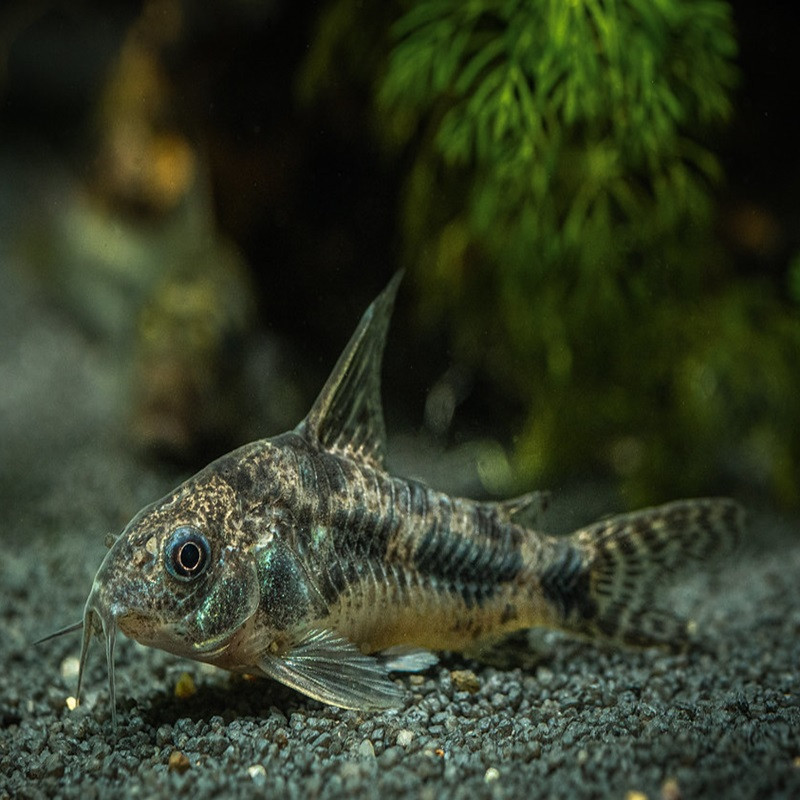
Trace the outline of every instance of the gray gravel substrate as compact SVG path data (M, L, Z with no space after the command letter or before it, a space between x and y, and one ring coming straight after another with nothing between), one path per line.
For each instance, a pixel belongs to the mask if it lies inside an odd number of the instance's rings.
M114 355L88 343L64 320L46 310L7 272L0 272L0 498L3 556L0 560L0 652L5 675L0 686L0 797L372 797L472 798L485 797L625 797L630 791L657 797L800 798L800 541L797 522L766 508L752 513L751 540L744 554L713 576L691 576L674 598L698 623L698 643L687 655L607 651L550 634L539 637L539 662L526 669L497 670L452 657L418 679L402 678L406 703L402 710L370 715L326 707L268 682L238 679L122 640L118 648L117 677L120 724L116 742L111 735L104 664L99 644L92 654L83 705L70 712L65 701L74 692L78 634L34 647L30 641L78 618L94 572L102 557L104 531L118 530L141 505L159 496L176 478L145 467L128 452L117 418L120 401ZM562 529L585 521L604 504L590 487L557 500L554 517ZM472 695L454 686L451 669L474 669L480 688ZM175 686L184 671L192 676L198 691L184 700L175 696ZM189 765L184 771L169 768L171 758Z

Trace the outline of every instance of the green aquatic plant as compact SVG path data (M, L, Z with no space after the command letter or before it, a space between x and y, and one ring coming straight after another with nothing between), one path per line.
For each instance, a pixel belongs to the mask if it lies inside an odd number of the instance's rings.
M736 48L726 4L717 0L690 3L685 0L584 0L531 2L527 0L430 0L414 3L392 28L395 41L379 88L378 103L383 134L391 143L404 144L424 133L414 169L424 174L410 179L405 229L412 248L431 241L430 215L421 211L437 204L430 187L445 183L444 193L461 177L462 187L446 206L450 222L459 222L501 270L523 272L526 284L565 267L583 279L585 273L610 272L625 265L627 253L673 232L681 223L704 224L710 212L708 184L719 176L718 162L702 139L706 129L727 119L731 111L729 92L736 76L732 61ZM446 274L454 237L449 232L440 242L439 270ZM442 213L432 215L435 228Z
M394 7L396 20L386 31L386 12L359 19L359 41L372 23L369 63L379 67L364 78L373 95L377 132L389 153L409 162L400 222L405 261L417 279L425 320L449 326L457 357L491 376L519 417L513 462L521 483L538 483L579 468L609 466L620 476L632 502L711 488L722 468L749 458L790 503L800 498L790 479L800 454L800 442L771 432L800 427L800 411L788 408L783 399L800 391L800 380L789 367L799 345L795 322L772 286L753 286L736 275L713 234L714 190L722 176L711 138L732 115L736 44L729 5L722 0L408 0ZM326 47L314 48L317 77L322 75L320 52L334 53L351 34L341 12L353 0L339 0L320 29ZM765 362L773 368L769 392L754 378ZM375 55L378 42L387 47L383 62Z

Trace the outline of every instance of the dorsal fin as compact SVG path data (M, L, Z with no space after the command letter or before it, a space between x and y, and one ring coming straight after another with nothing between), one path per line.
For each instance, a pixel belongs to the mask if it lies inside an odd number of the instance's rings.
M368 308L306 418L301 422L296 431L317 445L325 449L378 468L383 468L385 451L385 428L380 393L380 377L383 353L391 314L398 287L403 275L402 271L396 273L387 286Z

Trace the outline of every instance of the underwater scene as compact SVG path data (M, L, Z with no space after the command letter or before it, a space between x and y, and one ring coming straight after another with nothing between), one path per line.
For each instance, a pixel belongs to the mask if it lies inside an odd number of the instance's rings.
M0 797L195 797L580 798L797 797L800 792L800 233L797 12L781 4L720 0L333 0L323 2L148 0L103 3L7 0L0 10L0 508L0 612Z

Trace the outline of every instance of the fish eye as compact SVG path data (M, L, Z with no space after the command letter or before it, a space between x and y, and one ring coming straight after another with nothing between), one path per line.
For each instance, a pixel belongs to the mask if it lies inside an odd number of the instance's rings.
M210 548L206 537L193 527L187 526L181 526L174 530L167 540L164 551L164 559L167 570L172 576L182 581L189 581L201 575L206 569L210 560Z

